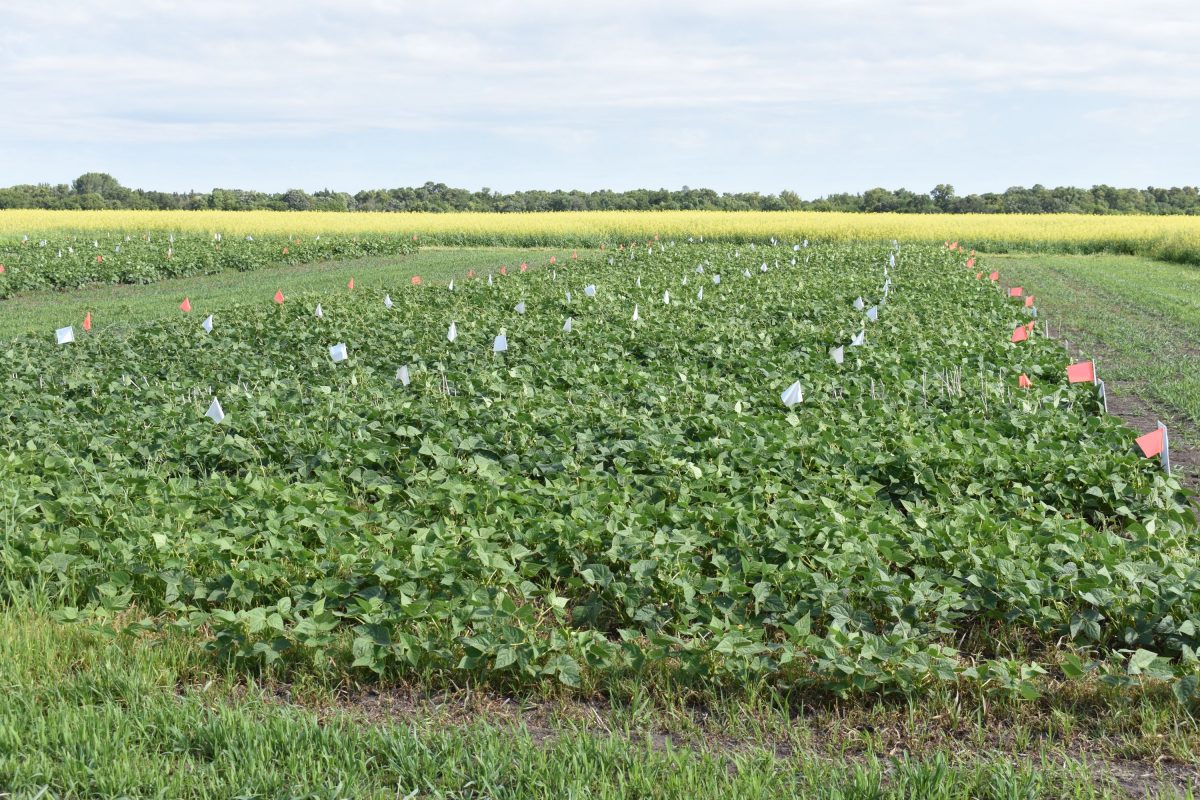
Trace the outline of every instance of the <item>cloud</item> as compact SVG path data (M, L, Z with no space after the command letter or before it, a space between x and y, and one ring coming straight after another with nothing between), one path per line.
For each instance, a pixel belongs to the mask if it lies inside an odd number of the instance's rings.
M8 151L30 142L118 149L118 143L243 145L247 141L300 143L332 137L467 135L498 141L540 141L570 170L573 158L618 156L607 144L652 148L674 129L682 153L734 153L747 137L773 158L797 140L842 151L845 159L867 146L918 151L929 143L959 140L988 105L1019 110L1012 121L1030 124L1020 108L1079 108L1080 116L1200 102L1200 6L1171 0L1077 2L923 0L902 3L874 0L810 2L698 0L583 2L455 0L436 4L382 0L271 0L180 4L156 0L53 0L11 8L0 34L0 138Z

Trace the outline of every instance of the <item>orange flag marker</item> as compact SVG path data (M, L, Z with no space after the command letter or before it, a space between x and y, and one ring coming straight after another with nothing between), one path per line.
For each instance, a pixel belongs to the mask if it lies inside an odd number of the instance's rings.
M1032 387L1032 383L1026 374L1022 373L1019 377L1018 382L1020 388L1024 389L1028 389Z
M180 310L186 313L190 312L192 309L189 298L185 297L185 298L179 306Z
M86 313L85 318L82 325L84 331L90 331L92 328L92 317L90 311Z
M556 262L556 256L551 256L549 263L553 266Z
M989 279L993 282L997 282L1000 278L998 271L994 271L989 275Z
M355 283L353 277L351 277L348 283L348 288L349 290L353 290L355 286Z
M411 279L411 285L422 285L422 278L419 276L413 276Z
M1141 450L1144 456L1148 458L1161 455L1164 445L1164 428L1161 427L1154 431L1143 435L1136 439L1136 443Z
M969 258L966 262L966 266L968 269L973 268L974 268L975 264L975 259L973 258Z
M528 268L528 264L526 262L522 262L520 266L520 272L524 273L525 272L526 272Z
M1020 298L1023 294L1023 287L1011 287L1008 293L1010 297L1015 298Z
M500 272L501 275L507 275L506 265L502 265Z
M977 272L976 276L976 280L981 280L983 275L983 273L981 272Z
M1067 376L1070 383L1095 382L1096 379L1094 361L1078 362L1067 367Z
M277 304L282 305L285 299L283 294L281 290L277 290L277 291L274 297L274 302Z
M1010 339L1011 342L1016 343L1024 341L1028 339L1028 330L1023 324L1014 329Z
M1034 303L1034 295L1028 295L1025 299L1025 307L1028 308L1033 307Z

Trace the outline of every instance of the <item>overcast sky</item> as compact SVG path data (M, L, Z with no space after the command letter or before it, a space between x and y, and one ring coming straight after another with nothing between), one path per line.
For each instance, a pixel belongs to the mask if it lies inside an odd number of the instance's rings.
M325 188L351 191L438 181L470 189L708 187L723 191L796 191L805 197L880 186L924 191L947 181L963 193L1035 184L1146 186L1200 184L1200 0L972 0L676 1L498 0L415 2L396 0L112 0L4 0L0 26L0 183L67 182L85 171L109 171L127 186L172 190Z

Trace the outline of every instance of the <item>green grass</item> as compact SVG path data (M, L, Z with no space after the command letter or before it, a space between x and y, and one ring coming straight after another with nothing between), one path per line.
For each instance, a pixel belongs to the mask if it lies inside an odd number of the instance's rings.
M890 726L937 732L949 708L844 712L833 708L805 721L758 704L715 709L722 731L690 739L680 717L651 715L652 727L640 719L645 703L611 711L602 705L559 709L532 730L521 712L484 715L463 693L461 706L475 710L447 721L451 703L430 703L368 718L327 689L312 686L293 692L303 698L289 705L277 699L296 687L246 685L208 660L195 642L180 638L138 639L107 628L57 624L41 613L24 607L0 613L0 797L175 797L718 798L998 798L1174 796L1190 773L1165 769L1148 763L1125 766L1120 751L1069 754L1035 727L1010 726L1017 736L990 750L988 722L964 722L964 740L913 741L914 751L896 753ZM848 727L835 743L818 738L838 723ZM1160 721L1159 742L1171 739L1169 715ZM1131 708L1131 723L1145 727L1147 717ZM771 746L766 730L788 742ZM745 738L757 719L759 737Z
M346 292L349 279L354 277L356 288L366 289L407 285L413 275L420 275L423 280L444 282L468 272L498 271L503 264L514 270L523 261L543 267L554 254L560 259L570 255L561 250L498 248L426 248L408 257L376 257L340 262L327 262L182 278L141 285L97 285L70 291L44 290L0 301L0 338L26 334L52 335L55 328L74 324L78 335L85 313L92 312L95 331L182 314L178 307L185 297L190 299L198 323L207 314L257 298L267 304L278 289L286 295L304 292Z

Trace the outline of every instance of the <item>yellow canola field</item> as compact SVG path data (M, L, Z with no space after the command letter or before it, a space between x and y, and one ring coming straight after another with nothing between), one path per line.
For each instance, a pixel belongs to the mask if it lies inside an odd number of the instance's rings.
M6 237L59 230L200 231L229 235L262 234L376 233L415 234L427 244L596 244L634 240L695 238L764 240L774 236L784 240L891 240L929 242L960 240L965 246L999 250L1015 249L1131 252L1187 260L1182 254L1200 254L1200 217L1164 216L864 214L825 212L759 212L647 211L526 213L378 213L175 211L73 211L0 210L0 234Z

